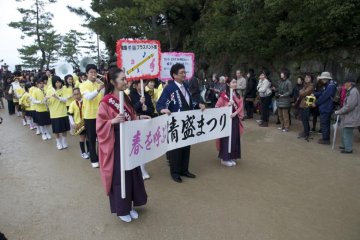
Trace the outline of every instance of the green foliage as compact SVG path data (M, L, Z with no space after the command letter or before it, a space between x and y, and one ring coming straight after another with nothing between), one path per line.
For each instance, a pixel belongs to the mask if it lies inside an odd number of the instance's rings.
M81 49L80 45L84 40L85 42L85 34L77 31L75 30L70 30L63 38L63 46L61 50L60 55L65 58L66 61L72 64L76 67L79 67L79 64L81 56Z
M96 18L82 9L71 9L76 13L85 16L87 26L99 34L112 54L115 50L115 42L121 38L137 38L156 39L161 40L163 51L193 51L205 61L214 63L222 57L233 59L240 55L247 59L271 62L276 61L286 61L309 55L326 56L331 52L338 49L355 49L360 47L360 0L201 0L197 1L193 0L92 0L92 10L100 15Z
M50 68L51 65L55 63L59 60L59 50L61 49L62 43L62 38L60 34L55 34L57 33L53 30L46 33L48 34L45 35L43 40L44 44L43 43L45 54L46 52L46 68Z
M23 61L23 64L28 67L34 67L41 68L46 65L47 67L56 60L56 56L54 56L58 49L59 45L61 45L61 39L60 35L56 34L51 23L53 16L50 12L45 12L44 8L47 4L56 2L56 0L23 0L26 1L30 1L33 3L29 9L22 8L18 8L18 11L22 14L22 19L17 22L10 22L8 26L18 29L22 32L22 38L28 37L35 41L31 44L18 49L20 57ZM16 0L19 2L24 2L20 0Z

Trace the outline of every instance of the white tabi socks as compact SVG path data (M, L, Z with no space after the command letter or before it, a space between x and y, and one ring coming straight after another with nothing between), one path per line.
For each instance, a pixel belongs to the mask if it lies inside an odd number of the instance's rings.
M40 127L41 126L35 126L36 130L36 135L40 135L41 134Z
M43 141L47 140L47 138L46 131L44 126L39 126L41 134L42 134L42 140L45 140Z
M52 139L51 135L49 131L50 126L48 125L49 126L44 126L44 127L46 134L47 139L50 139L48 140Z
M64 136L61 137L62 147L64 148L68 148L68 143L67 145L66 137Z
M150 176L148 172L146 171L145 166L146 165L141 165L140 168L141 166L142 177L143 175L143 180L150 179Z
M63 148L61 141L61 138L56 138L56 145L58 150L64 149Z

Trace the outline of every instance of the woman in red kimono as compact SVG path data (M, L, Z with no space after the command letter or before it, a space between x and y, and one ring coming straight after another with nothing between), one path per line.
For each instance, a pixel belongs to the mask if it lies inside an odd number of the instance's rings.
M236 83L237 83L235 79L232 80L228 79L227 82L226 91L221 94L217 102L215 107L233 106L232 111L233 112L231 116L232 119L231 151L230 155L228 152L229 137L222 138L217 140L216 143L217 150L219 151L219 157L222 164L226 166L231 167L236 165L236 161L241 158L241 150L240 137L243 132L243 126L241 121L244 116L243 104L243 100L241 96L235 92L236 87ZM229 102L230 96L230 91L234 92L233 93L233 99Z
M147 201L147 197L140 167L125 172L126 186L126 199L121 199L121 183L120 160L120 148L119 123L126 121L130 121L138 119L145 119L149 117L145 116L137 116L128 97L124 93L124 114L119 114L119 92L123 91L127 88L127 84L124 72L120 69L116 68L112 68L109 72L108 81L106 84L105 95L100 103L96 122L96 126L99 148L99 159L102 182L109 197L111 212L117 214L122 221L126 222L130 222L134 219L138 219L138 214L133 207L145 205Z

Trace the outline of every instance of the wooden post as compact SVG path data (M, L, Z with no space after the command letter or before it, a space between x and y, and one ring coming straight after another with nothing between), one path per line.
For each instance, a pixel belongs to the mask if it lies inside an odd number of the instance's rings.
M141 96L144 97L144 84L143 79L140 80L141 88Z
M228 153L231 153L231 148L232 132L232 118L230 118L230 123L229 134L228 149ZM233 91L234 91L231 87L230 89L230 100L229 100L230 102L233 101ZM230 116L232 113L233 105L231 105L230 108Z
M126 194L125 174L125 164L124 143L123 137L124 135L124 123L120 123L120 161L121 185L121 196L124 200L126 198ZM119 93L120 112L120 114L124 114L124 93L125 92L121 91Z

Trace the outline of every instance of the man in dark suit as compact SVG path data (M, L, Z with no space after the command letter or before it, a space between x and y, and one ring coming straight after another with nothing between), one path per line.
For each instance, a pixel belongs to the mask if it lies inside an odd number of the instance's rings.
M176 63L172 67L170 71L171 76L175 81L169 81L169 83L164 89L157 103L156 108L159 113L171 115L171 112L187 111L199 108L202 110L206 109L204 103L194 103L190 94L187 83L185 82L186 74L185 68L183 64ZM188 168L189 164L190 150L190 145L182 148L172 150L167 153L170 165L170 173L172 178L175 182L182 183L181 175L190 178L195 178L196 176L189 172Z

